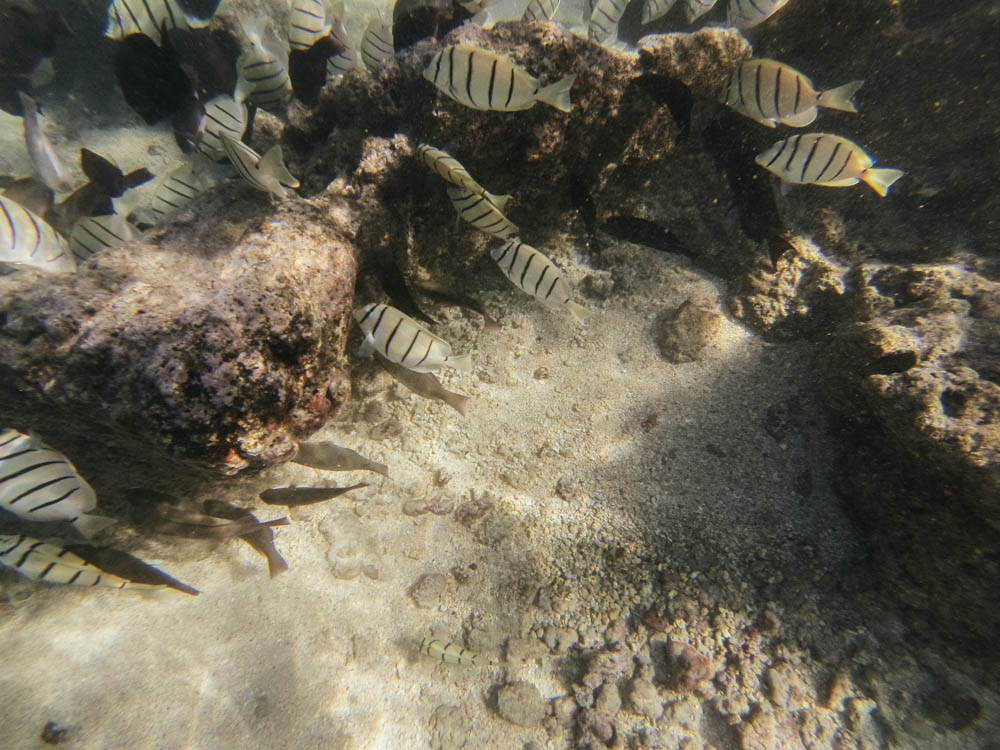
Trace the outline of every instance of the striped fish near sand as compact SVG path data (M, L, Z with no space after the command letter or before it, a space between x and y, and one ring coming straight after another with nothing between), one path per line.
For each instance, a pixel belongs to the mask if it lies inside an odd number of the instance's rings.
M23 535L0 535L0 564L12 569L30 580L82 586L96 586L143 591L166 589L166 584L147 584L130 581L106 572L86 562L82 558L66 549Z
M331 24L326 22L326 12L323 0L293 0L289 20L288 39L291 50L308 50L320 39L329 34L331 30Z
M426 637L420 643L419 652L442 662L464 665L477 666L484 664L487 660L477 653L469 650L456 643L446 643L442 640Z
M748 29L758 25L769 18L787 4L790 0L729 0L727 11L728 25L741 29Z
M557 267L544 254L522 242L519 238L514 238L489 253L506 276L517 286L540 301L553 305L563 305L582 324L589 315L588 310L570 299L570 288Z
M373 348L390 361L417 372L433 372L445 365L467 373L473 368L470 354L453 356L450 344L430 332L414 320L397 309L381 303L370 303L354 310L354 316L365 336L366 347Z
M512 196L508 195L495 195L486 190L474 179L459 161L444 151L422 143L417 149L417 155L427 167L447 181L477 195L483 196L502 212Z
M263 157L245 144L222 133L220 137L225 153L237 171L249 185L264 192L269 192L280 198L286 197L286 188L297 188L301 184L287 169L284 164L280 145L276 144Z
M507 57L467 44L447 46L436 53L423 76L455 101L477 110L516 111L532 108L536 102L541 101L564 112L571 110L570 89L576 76L571 75L542 88L537 79Z
M76 264L64 239L47 223L28 209L7 198L0 196L0 261L12 264L32 266L50 272L72 272L76 270Z
M461 187L455 186L447 189L448 195L460 218L471 224L482 232L504 239L508 239L518 234L518 227L508 220L496 205L484 195L479 195Z
M373 19L366 28L360 44L360 54L362 60L369 71L373 71L388 61L394 58L395 52L391 25L387 25L378 19Z
M11 429L5 429L0 435L0 507L25 520L47 522L69 521L84 535L89 537L111 524L113 520L88 513L96 507L96 494L64 455L41 445L38 440Z
M139 235L134 226L121 214L99 216L83 217L75 223L69 238L69 248L78 262L82 262L100 250L119 247Z
M333 18L332 23L331 35L334 41L341 47L342 51L328 58L326 65L326 82L328 83L342 76L358 67L358 52L352 47L343 22L344 14L343 2L338 2L333 6L332 13Z
M782 179L785 184L813 184L834 187L847 187L863 181L871 187L881 196L886 196L892 184L905 174L899 169L873 168L874 160L858 145L843 137L821 132L790 136L756 157L756 162Z
M693 23L698 19L713 9L718 0L686 0L685 12L685 16L688 23Z
M609 40L615 40L617 36L619 23L628 5L628 0L595 0L588 24L588 38L602 45Z
M242 28L250 43L250 47L241 54L236 63L238 82L238 90L245 92L247 101L270 111L279 111L291 96L292 90L287 68L287 53L278 43L270 41L263 41L264 26L266 22L266 16L262 15L242 24Z
M677 0L644 0L642 7L641 20L641 24L647 24L662 17L668 13L674 5Z
M743 62L729 75L720 98L722 102L734 110L762 124L773 128L779 123L793 127L803 127L810 124L816 119L819 107L835 109L853 113L858 111L851 100L864 81L853 81L833 89L821 92L817 91L808 77L786 64L773 60L761 58Z
M134 34L146 34L158 44L162 43L161 28L186 30L205 27L210 23L211 19L200 19L186 14L176 0L112 0L107 12L105 35L111 39L120 40Z
M534 22L551 21L554 17L559 6L561 0L530 0L521 20L527 22Z
M154 222L173 211L190 203L195 197L206 189L208 180L197 174L193 165L188 164L180 167L167 174L162 180L155 191L150 208Z
M237 98L225 94L215 97L205 104L204 125L202 136L197 145L199 151L214 160L226 158L226 153L223 147L221 137L225 135L240 141L246 129L248 120L247 106Z

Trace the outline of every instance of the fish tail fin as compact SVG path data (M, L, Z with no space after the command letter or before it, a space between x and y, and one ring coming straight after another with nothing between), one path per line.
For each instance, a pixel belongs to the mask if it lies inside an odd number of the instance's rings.
M277 551L272 549L264 553L267 561L269 573L269 578L273 578L289 569L289 566L282 556Z
M853 95L860 89L864 82L863 80L856 80L835 88L825 91L820 94L818 102L821 107L838 110L854 113L858 112L852 100Z
M464 417L467 403L470 398L464 395L448 391L445 391L442 397L447 405L451 407Z
M891 186L905 174L902 170L885 168L868 168L862 177L863 181L875 190L880 196L885 197L888 193Z
M281 518L268 521L263 521L259 523L259 526L265 526L269 527L278 526L285 526L290 525L290 520L286 517L281 517Z
M503 212L507 204L513 196L509 195L496 195L486 191L485 196L499 211Z
M480 12L474 15L471 21L475 24L486 30L490 29L495 25L496 21L492 16L489 8L483 8Z
M300 183L287 169L284 164L280 144L275 144L260 160L258 167L259 172L263 174L274 178L282 185L293 188L299 187Z
M566 77L554 83L540 89L537 95L538 100L550 105L564 112L570 112L572 106L570 96L570 90L576 78L575 74Z
M472 358L470 354L464 354L451 357L448 358L448 364L455 369L462 372L471 372L473 368Z
M116 519L98 515L88 514L81 514L73 523L74 526L81 534L89 539L93 537L101 531L110 526L117 523Z
M267 13L260 13L245 19L240 18L239 23L248 39L253 43L262 44L263 36L268 19Z
M566 307L576 320L581 324L585 324L592 312L586 308L570 300L566 302Z

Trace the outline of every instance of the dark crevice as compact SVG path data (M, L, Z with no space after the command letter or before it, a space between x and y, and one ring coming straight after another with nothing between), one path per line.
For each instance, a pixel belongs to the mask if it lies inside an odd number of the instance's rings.
M657 250L689 256L690 254L677 236L661 225L655 222L635 217L623 216L613 216L606 220L601 227L602 231L620 240L644 245Z

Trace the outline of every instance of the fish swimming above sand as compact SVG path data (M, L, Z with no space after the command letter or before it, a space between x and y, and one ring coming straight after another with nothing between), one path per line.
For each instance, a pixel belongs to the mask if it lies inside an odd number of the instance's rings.
M381 358L380 363L387 372L395 379L420 397L446 404L464 416L469 397L445 389L435 375L429 372L423 373L414 371Z
M507 239L514 236L519 232L518 227L511 222L494 203L484 195L479 195L461 187L455 186L447 188L447 194L460 218L483 232L497 237L501 239Z
M757 163L782 179L784 184L811 184L835 187L847 187L863 181L871 187L881 196L886 196L890 187L905 173L897 169L872 167L874 160L860 146L845 138L827 133L809 133L784 139L756 157Z
M271 488L260 493L260 499L265 503L273 505L281 505L291 507L314 504L338 497L350 491L369 486L365 481L346 487L291 487Z
M561 0L530 0L521 20L527 22L535 22L550 21L554 18Z
M718 0L686 0L685 13L686 19L689 24L693 23L698 19L713 9Z
M331 471L352 471L363 470L370 471L389 477L388 468L383 464L373 461L354 451L329 441L300 442L297 454L291 461L313 468Z
M69 247L77 262L83 262L98 251L120 247L138 236L138 230L120 213L109 215L85 217L78 220L72 230L69 240Z
M360 48L361 59L369 71L373 71L388 61L393 59L395 54L392 27L376 18L372 20L366 28L361 41Z
M420 652L432 658L443 662L471 666L478 666L486 664L488 660L478 653L469 650L456 643L447 643L439 639L425 637L421 642L419 649Z
M161 33L162 28L188 30L207 26L212 18L203 19L187 14L176 0L113 0L108 8L104 35L117 41L134 34L144 34L152 39L158 44L162 44Z
M424 72L424 77L455 101L476 110L517 111L529 109L539 100L564 112L571 111L570 90L576 76L571 75L542 88L538 80L508 57L468 44L461 44L446 47L437 52Z
M620 21L628 5L628 0L595 0L588 24L588 35L589 39L600 44L616 39Z
M132 517L136 523L154 533L196 539L226 539L251 533L262 527L289 525L287 517L261 522L247 516L235 519L217 517L204 512L204 508L191 501L176 498L168 494L144 488L132 488L126 491L126 499L132 504Z
M344 7L343 2L337 2L332 8L331 12L332 18L331 37L342 50L326 60L327 83L339 78L358 67L358 53L351 45L344 23Z
M373 349L388 360L418 372L433 372L444 366L451 367L464 372L472 371L472 363L470 354L452 355L452 345L431 333L413 319L398 310L383 303L370 303L354 310L354 317L365 336L365 347Z
M286 188L298 188L300 183L287 169L284 164L280 144L276 144L262 157L247 145L224 134L219 134L225 152L233 166L249 185L263 192L269 192L280 199L287 196Z
M220 137L225 135L237 141L241 139L247 127L248 119L247 107L239 97L220 95L206 102L201 137L196 146L197 150L214 160L220 160L227 156Z
M778 61L760 58L743 62L729 75L719 100L730 108L762 124L774 128L778 123L793 127L805 127L816 119L820 107L852 112L858 112L851 99L864 82L859 80L822 92L817 91L808 77L793 68Z
M24 136L27 149L33 165L38 175L45 184L55 192L66 192L72 189L72 181L71 174L58 157L51 143L43 131L39 120L37 103L30 97L19 90L18 95L22 104Z
M308 50L320 39L328 35L331 30L331 24L326 21L326 12L323 0L293 0L290 13L288 35L289 44L292 50Z
M16 265L25 265L51 272L75 272L76 264L65 241L48 223L19 204L7 198L0 196L0 261Z
M422 143L417 149L416 153L426 166L445 180L470 192L488 199L498 210L503 211L507 203L511 199L511 195L495 195L484 189L463 166L459 161L444 151Z
M173 211L189 204L196 197L208 187L211 181L192 164L186 164L168 173L161 181L155 191L149 210L152 215L154 222Z
M206 513L212 516L235 521L246 520L259 524L256 529L245 534L241 534L239 537L264 556L268 564L269 577L273 578L288 569L288 565L278 551L274 543L274 534L271 527L262 524L250 511L220 500L209 499L204 501L203 507Z
M506 276L517 286L537 299L551 305L562 305L581 323L585 322L590 313L587 309L571 300L569 286L556 266L543 254L534 248L524 243L518 238L513 238L490 252L491 256L497 263Z
M749 29L765 21L786 5L790 0L729 0L727 11L728 24L739 29Z
M645 25L661 18L669 12L677 1L675 0L644 0L641 13L641 23Z
M239 57L236 64L238 84L237 89L245 93L246 100L255 105L270 111L280 112L292 95L292 88L288 70L288 54L281 45L273 41L264 41L263 37L267 16L263 14L246 21L241 21L241 25L250 45Z
M62 547L46 543L24 535L0 535L0 564L10 568L30 580L82 586L97 586L140 591L164 590L167 584L149 584L130 581L104 571L88 563L77 555Z
M96 507L97 500L95 492L63 454L43 446L38 439L7 428L0 433L0 507L24 520L44 522L70 522L83 536L90 537L114 523L113 519L89 513Z

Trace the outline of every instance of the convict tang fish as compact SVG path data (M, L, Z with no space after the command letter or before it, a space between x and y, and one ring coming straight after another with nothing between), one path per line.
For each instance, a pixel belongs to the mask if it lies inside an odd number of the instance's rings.
M496 208L502 211L511 197L510 195L495 195L484 189L470 174L459 161L444 151L422 143L417 149L417 155L425 164L429 168L441 177L452 184L463 188L474 194L486 197Z
M571 300L569 286L557 268L544 254L524 243L518 238L514 238L491 251L491 256L510 280L524 291L543 302L564 305L571 314L581 323L585 321L589 313L586 309Z
M219 137L227 157L245 181L253 187L264 192L269 192L279 198L286 197L286 187L297 188L300 183L287 169L284 164L280 144L276 144L262 157L247 145L221 132Z
M46 543L24 535L0 535L0 564L12 569L30 580L85 586L98 586L122 589L145 590L157 590L166 588L166 584L149 584L130 581L104 571L88 563L77 555L62 547Z
M365 335L366 344L391 361L418 372L433 372L445 365L463 371L471 371L472 365L470 354L453 355L451 345L447 342L431 333L417 322L397 309L381 303L370 303L354 310L354 316Z
M729 0L729 5L727 11L729 25L741 29L747 29L758 25L769 18L787 4L790 0Z
M484 195L474 193L462 187L454 186L447 189L448 195L456 211L461 218L483 232L503 239L507 239L517 234L519 228L511 222L493 202Z

